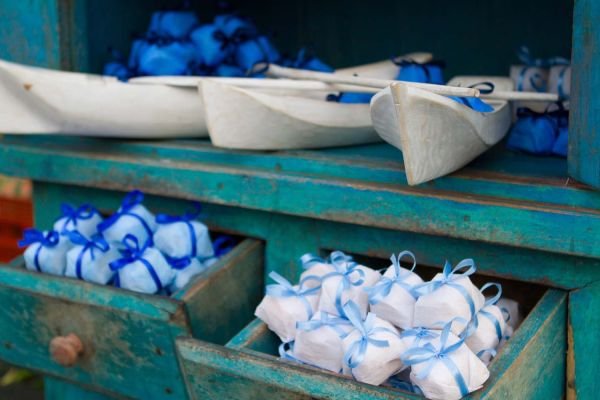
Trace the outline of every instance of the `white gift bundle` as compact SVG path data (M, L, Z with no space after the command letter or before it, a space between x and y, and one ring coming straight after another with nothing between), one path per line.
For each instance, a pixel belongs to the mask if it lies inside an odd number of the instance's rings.
M344 318L330 315L324 312L316 312L309 321L302 322L298 322L293 350L293 354L296 359L307 364L334 372L341 372L343 361L343 354L342 339L353 329L350 321Z
M562 65L556 65L551 67L549 75L548 86L549 92L558 94L560 98L564 100L568 100L570 95L571 79L571 66L567 64ZM568 109L568 101L565 104L565 108Z
M300 258L300 262L304 271L300 277L300 282L306 281L305 287L309 287L310 288L320 286L322 278L329 273L335 272L335 267L330 263L320 257L310 253L307 253ZM349 262L351 257L346 256ZM318 279L320 280L312 279L314 277L320 278ZM307 280L308 276L311 278Z
M137 237L128 233L122 241L123 248L119 249L122 257L109 264L112 269L117 272L116 281L116 285L125 289L143 293L148 293L152 294L157 293L170 284L174 276L174 272L162 254L156 248L145 245L140 245Z
M478 311L472 320L466 334L466 345L487 364L489 362L494 353L488 350L495 350L506 333L506 326L504 316L500 308L495 305L502 293L501 285L494 283L487 283L481 289L482 294L488 287L496 287L498 292L495 296L487 300L482 309Z
M164 214L160 214L156 216L157 229L154 235L154 244L158 249L171 258L182 258L187 257L205 259L214 256L213 246L207 226L200 222L194 220L198 217L200 210L199 204L195 203L196 212L187 213L181 216L172 216Z
M394 326L388 322L378 318L375 314L369 313L364 321L358 305L350 301L343 306L346 316L355 328L343 339L344 361L343 373L350 374L358 381L375 385L379 385L386 381L390 376L394 375L403 369L404 365L400 358L407 348Z
M437 328L456 318L462 318L458 321L470 321L483 306L485 302L485 298L469 278L476 270L473 259L466 259L457 264L453 270L450 263L446 262L442 273L437 274L431 281L418 286L413 290L419 296L415 304L413 326L428 328ZM467 325L459 322L451 325L454 334L460 334ZM458 272L464 270L462 274Z
M76 231L89 239L97 230L97 226L102 222L102 218L98 211L90 204L86 204L82 205L76 209L67 204L61 204L61 212L62 216L54 223L53 229L62 234L72 231Z
M293 341L296 335L296 323L310 320L316 310L319 299L319 287L306 288L302 285L293 286L290 282L275 272L270 272L269 277L274 280L276 284L267 285L265 296L254 312L256 316L268 325L269 329L277 334L284 343Z
M174 270L174 277L173 281L169 287L170 292L174 292L185 287L193 277L199 274L208 268L209 266L195 258L186 257L175 260L166 259Z
M69 250L66 256L66 263L65 276L79 279L100 284L107 284L113 279L115 272L110 268L109 264L117 259L121 257L120 253L115 247L111 247L106 240L98 234L92 235L89 239L82 234L76 231L70 231L68 237L75 246Z
M413 322L414 306L416 299L412 291L415 286L423 283L423 280L413 271L416 266L416 260L414 254L408 251L403 251L398 256L392 255L390 259L392 264L385 272L382 279L373 286L367 290L369 297L370 310L379 317L402 329L408 329L413 327ZM412 259L413 264L410 270L400 267L400 261L405 255Z
M518 328L522 320L522 315L520 311L519 303L514 300L505 297L501 297L496 304L505 314L505 319L506 323L514 329Z
M98 225L98 230L108 242L122 242L126 235L132 235L136 237L141 244L152 244L153 233L156 229L156 224L154 216L141 204L145 196L140 191L134 190L126 195L118 211Z
M352 300L359 308L363 319L366 316L368 308L368 294L365 289L374 285L382 276L376 271L348 260L348 257L341 252L333 252L331 258L331 263L335 270L323 276L321 286L321 293L319 303L319 310L338 316L344 316L343 305Z
M411 368L411 381L420 388L428 399L450 400L457 400L470 393L482 387L489 376L489 371L480 359L465 345L463 340L451 332L452 322L446 324L439 337L431 340L423 346L410 348L401 357L403 362Z
M405 343L408 348L422 346L432 340L439 337L441 331L434 329L430 329L419 327L408 329L401 332L400 336Z
M66 253L72 248L72 244L68 238L55 231L48 231L42 232L35 229L26 229L23 238L19 243L20 247L28 246L24 253L24 257L26 268L30 270L56 275L63 275L66 262Z

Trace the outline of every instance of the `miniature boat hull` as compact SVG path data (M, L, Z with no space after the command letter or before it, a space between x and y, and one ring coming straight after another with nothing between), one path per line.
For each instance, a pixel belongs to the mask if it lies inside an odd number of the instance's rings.
M509 103L505 101L488 101L494 110L490 112L478 112L444 96L438 95L400 83L396 83L374 96L371 102L371 116L375 129L382 139L396 147L402 151L408 183L414 185L429 181L456 171L464 166L498 142L505 136L510 126L511 119Z
M204 80L199 84L199 90L203 98L210 137L214 145L219 147L239 149L272 150L318 148L350 145L375 142L380 140L373 129L370 118L368 104L348 104L325 101L326 92L311 92L310 96L275 95L259 91L242 88L216 81Z
M0 61L0 132L20 134L56 134L134 138L204 137L208 135L201 100L194 91L163 85L130 85L111 77L59 71L33 67Z

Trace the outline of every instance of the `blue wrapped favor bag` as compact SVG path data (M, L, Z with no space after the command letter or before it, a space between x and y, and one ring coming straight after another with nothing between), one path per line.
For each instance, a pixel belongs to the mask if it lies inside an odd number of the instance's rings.
M278 61L280 57L279 53L266 36L260 36L255 39L241 43L236 49L235 54L235 61L238 66L247 71L251 69L256 64L260 62L274 63Z
M287 60L282 63L285 66L293 68L304 69L316 71L321 72L334 72L334 69L310 53L306 48L302 48L298 53L296 59Z
M255 37L258 33L256 26L249 20L233 14L222 14L216 16L214 19L214 25L231 41L235 43L240 43Z
M143 75L184 75L188 73L191 64L199 61L198 53L195 47L191 42L183 41L172 41L168 42L158 41L145 47L144 51L140 53L138 72Z
M118 211L98 225L98 230L108 242L122 242L126 236L131 235L136 237L141 244L152 244L153 233L156 229L155 217L142 204L144 197L143 193L137 190L134 190L126 195Z
M343 103L355 103L353 104L369 103L374 94L368 93L343 92L342 92L338 95L332 94L328 95L326 99L328 101L333 101Z
M89 239L85 237L80 233L76 231L71 231L68 236L70 240L75 246L66 253L66 265L65 276L99 284L107 284L114 278L114 271L109 267L110 262L114 261L120 257L120 253L115 247L111 247L105 239L100 234L95 234Z
M65 234L71 231L77 231L87 238L91 237L97 230L97 226L102 222L102 218L96 208L89 204L84 204L75 209L70 204L63 203L61 206L61 217L54 222L53 229L61 234Z
M46 231L42 232L34 229L25 230L23 239L18 243L20 247L27 247L24 253L24 259L26 267L28 270L46 273L56 275L63 275L65 267L66 257L66 253L72 248L72 244L67 236L61 235L56 231Z
M182 259L174 261L167 258L167 260L174 271L174 279L168 289L172 293L185 287L193 277L199 274L208 268L209 266L195 258L186 257Z
M193 11L185 10L171 10L169 11L159 11L153 13L148 31L160 37L179 39L187 37L194 27L198 25L198 20L196 15Z
M213 24L207 24L197 28L190 34L190 39L197 51L199 63L210 67L214 67L220 64L226 59L232 55L234 48L227 39L225 35L218 27Z
M558 134L558 128L556 120L551 117L548 113L537 113L527 109L519 109L517 113L518 119L511 129L508 140L507 145L510 149L523 151L534 154L541 155L548 155L552 153L552 150Z
M126 81L133 76L133 73L126 65L119 61L111 61L104 65L103 71L103 75L108 76L113 76L122 81Z
M138 72L141 55L145 53L147 49L150 45L150 42L145 38L138 38L133 41L131 48L127 65L130 70L137 74Z
M401 68L396 79L402 81L425 83L440 84L440 85L444 84L443 74L444 62L436 61L422 64L409 60L403 59L399 61L392 60Z
M567 157L568 151L568 127L569 111L564 109L563 104L559 105L559 110L551 112L551 116L557 121L558 132L557 137L552 149L552 154L562 157Z
M221 64L215 70L215 75L222 77L244 77L246 74L246 70L243 69L235 65Z

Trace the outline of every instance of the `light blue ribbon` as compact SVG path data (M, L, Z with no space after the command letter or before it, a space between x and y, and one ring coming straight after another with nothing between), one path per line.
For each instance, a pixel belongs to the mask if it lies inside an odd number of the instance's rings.
M192 202L192 205L195 209L180 216L175 216L164 214L159 214L155 217L156 223L161 224L169 224L179 222L186 224L190 233L191 247L191 254L188 256L195 259L197 255L197 240L195 231L193 226L190 221L194 220L199 216L201 211L201 207L200 203L196 202ZM182 258L186 258L185 256Z
M412 275L408 272L404 272L400 265L400 262L405 255L411 258L413 263L410 273L416 268L416 257L411 251L404 251L399 253L397 257L393 254L390 258L392 265L390 268L394 268L395 272L395 277L392 279L388 277L384 277L376 284L373 287L365 289L369 296L369 303L374 305L380 302L389 295L393 286L397 285L403 288L414 297L416 297L412 291L412 286L404 282L404 281Z
M558 65L569 65L570 61L562 57L553 57L545 59L539 58L534 58L531 54L529 48L526 46L521 46L517 52L518 57L525 66L521 71L517 83L517 90L522 92L527 71L531 68L549 68ZM538 92L545 92L547 89L545 82L539 74L535 73L529 79L531 87Z
M475 262L471 259L465 259L460 262L452 269L451 265L447 260L443 269L443 278L439 280L434 280L416 286L412 289L418 296L428 293L430 293L445 285L452 287L460 293L464 297L468 304L472 318L476 314L475 305L471 296L464 287L454 281L471 275L475 273L476 269ZM462 274L457 273L462 270L464 270Z
M124 215L130 216L136 219L140 222L147 233L148 238L146 245L151 246L153 245L153 233L151 228L143 218L137 214L130 212L134 207L142 203L144 199L144 194L138 190L133 190L126 195L123 200L119 211L109 217L98 225L97 229L101 233L117 222L120 217Z
M332 316L322 311L320 319L312 319L308 321L297 322L296 327L300 330L309 331L318 329L324 326L328 326L335 330L340 338L344 338L348 333L341 329L339 325L352 326L351 322L347 319L339 317Z
M450 357L452 353L459 349L464 344L464 339L460 339L455 343L451 345L446 345L454 319L444 326L440 339L440 346L437 350L430 342L421 347L412 348L406 351L401 357L401 359L405 365L410 366L423 363L427 363L425 367L417 376L420 380L427 377L437 362L442 362L451 373L460 391L462 397L469 393L468 387L463 376L454 362Z
M35 253L34 258L34 266L38 272L43 272L39 263L39 255L43 247L50 248L56 247L60 241L60 236L58 232L51 230L45 233L40 231L36 229L31 228L25 230L23 239L18 242L18 247L26 247L30 245L36 243L40 243Z
M365 279L365 272L362 270L357 268L358 266L351 258L340 251L330 253L330 261L335 270L335 271L322 276L321 281L337 276L342 277L336 291L335 302L336 309L339 315L344 316L344 308L342 304L342 296L343 292L353 286L359 286L363 284ZM356 279L351 278L354 274Z
M107 252L109 249L109 245L103 237L98 233L93 235L89 240L85 237L78 231L70 231L68 235L71 242L78 245L83 246L83 248L80 252L77 258L76 263L76 275L78 279L83 279L82 274L82 267L83 257L86 252L90 252L90 256L91 260L95 260L95 248L102 252Z
M421 340L428 339L434 339L440 336L435 330L419 327L416 328L410 329L403 331L400 335L401 338L415 337L415 346L418 346Z
M302 256L301 256L299 260L301 267L305 270L307 270L311 268L314 264L321 263L326 263L326 261L322 258L314 254L310 253L307 253Z
M65 233L67 230L68 223L72 223L75 228L77 228L77 224L79 220L87 220L91 219L94 215L98 213L96 209L92 205L88 204L84 204L79 207L75 209L70 204L62 203L61 206L61 210L62 216L58 219L65 218L62 228L60 233Z
M266 294L270 296L287 298L288 297L297 297L302 301L307 311L308 319L312 318L313 310L310 304L306 298L309 295L316 294L320 289L320 287L316 287L304 290L303 290L301 284L297 289L287 280L282 276L273 270L268 276L277 284L269 284L266 288Z
M495 316L482 308L473 317L469 325L466 329L460 336L465 339L472 335L477 330L479 323L479 315L486 317L494 326L499 342L502 337L502 330L499 322ZM480 292L483 293L486 289L490 287L494 287L498 289L497 293L492 297L486 300L484 307L496 304L500 298L502 293L502 287L499 283L489 282L481 286Z
M352 343L344 355L344 361L349 368L353 369L359 366L364 359L368 344L381 348L389 346L389 342L386 340L373 339L372 336L380 332L385 332L396 335L396 333L386 328L378 327L374 327L375 318L375 314L369 313L363 322L359 307L352 301L348 301L343 308L346 316L360 335L359 339Z

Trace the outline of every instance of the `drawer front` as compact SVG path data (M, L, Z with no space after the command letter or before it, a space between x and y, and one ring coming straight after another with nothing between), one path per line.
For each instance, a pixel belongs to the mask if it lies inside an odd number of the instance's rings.
M254 321L224 348L189 338L178 339L177 346L190 397L196 399L216 399L225 398L248 399L288 399L320 398L329 399L415 399L420 397L405 392L363 384L312 368L281 360L266 353L273 352L273 344L269 342L268 336L272 336L263 323ZM508 343L490 365L490 378L483 389L471 394L470 398L503 399L547 399L562 398L564 394L566 339L566 292L549 289L538 302Z
M250 310L259 302L262 289L262 244L253 240L246 240L222 259L199 276L188 287L170 297L137 294L120 289L95 285L75 280L33 273L13 266L0 267L0 358L4 361L76 383L105 393L134 398L185 399L186 392L175 349L175 338L179 336L191 336L194 330L205 340L215 339L212 328L201 329L203 323L214 327L217 315L221 317L216 326L223 334L218 340L225 342L233 332L253 317ZM254 299L234 295L241 285L225 282L232 275L257 274ZM65 337L73 333L81 343L82 349L70 366L65 364L64 354L72 355L73 347L71 342L65 343ZM224 300L207 302L205 293L218 288ZM242 311L234 313L235 321L229 323L227 312ZM240 281L245 285L253 280ZM50 352L52 342L54 356Z

